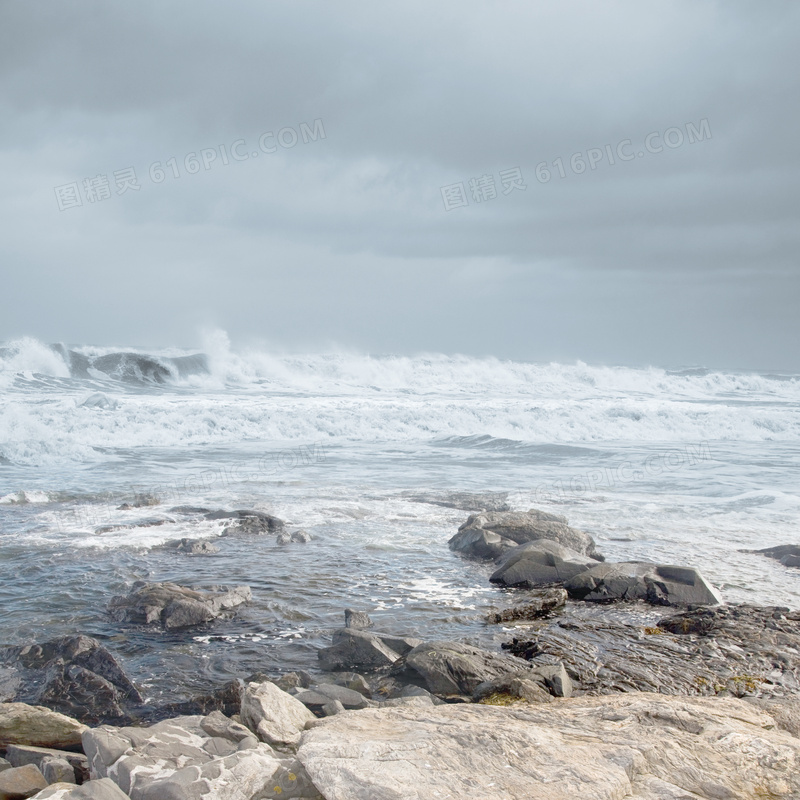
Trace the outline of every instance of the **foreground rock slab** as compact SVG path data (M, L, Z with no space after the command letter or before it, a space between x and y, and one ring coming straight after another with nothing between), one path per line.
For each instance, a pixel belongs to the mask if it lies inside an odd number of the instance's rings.
M458 800L469 797L484 800L562 800L576 796L600 800L751 800L758 797L793 800L800 796L800 739L774 729L774 720L741 700L714 698L675 698L636 693L611 697L572 698L538 706L497 707L470 705L373 709L328 718L304 734L297 756L327 800Z
M231 589L220 587L207 591L198 591L172 583L152 583L136 582L128 595L113 597L109 604L109 612L115 621L139 624L159 623L167 630L194 626L209 622L222 616L231 616L234 609L252 600L250 588L246 586L238 586Z
M40 770L34 765L25 765L25 766L8 769L0 772L0 799L5 800L23 800L34 796L48 785Z
M564 585L572 598L597 602L643 600L654 605L715 605L723 602L719 592L705 580L698 570L688 567L655 564L644 562L600 563L568 580Z
M10 745L29 745L60 749L80 746L82 733L86 730L86 726L76 720L43 707L12 702L0 704L0 748L6 748Z
M301 702L279 688L272 682L266 681L261 683L250 682L245 688L242 694L240 715L243 723L258 735L259 739L267 744L283 747L296 745L307 722L316 719L315 715Z
M50 786L35 796L35 800L129 800L128 796L121 791L111 779L103 779L91 781L81 786L75 786L68 783L58 783Z
M495 559L511 548L541 539L554 541L581 554L603 560L596 552L595 542L589 534L569 526L565 517L532 509L527 512L488 512L471 515L448 542L450 548L465 555L477 558Z

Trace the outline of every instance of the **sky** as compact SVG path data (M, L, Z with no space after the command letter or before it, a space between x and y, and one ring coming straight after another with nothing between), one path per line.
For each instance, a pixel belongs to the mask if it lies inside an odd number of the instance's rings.
M27 335L47 342L196 347L208 329L224 329L235 344L259 344L282 351L442 352L523 360L800 371L799 167L800 73L800 3L777 2L510 0L340 2L241 0L235 4L104 0L41 2L1 0L0 22L0 341Z

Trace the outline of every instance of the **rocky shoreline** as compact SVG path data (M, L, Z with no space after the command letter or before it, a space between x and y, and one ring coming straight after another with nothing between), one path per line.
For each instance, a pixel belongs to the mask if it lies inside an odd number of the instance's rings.
M77 634L26 646L0 646L0 800L34 797L44 800L261 800L274 797L381 800L416 798L562 798L578 794L611 800L685 800L689 798L800 798L800 612L782 608L724 604L718 592L691 566L605 561L590 535L569 526L566 518L539 511L513 512L494 500L469 517L448 544L457 555L494 564L490 581L506 588L512 605L492 612L485 622L503 634L502 648L491 650L456 641L424 641L396 631L377 631L364 610L345 609L344 624L318 652L318 671L242 676L206 695L158 706L147 702L113 654L98 640ZM138 582L108 605L113 621L178 633L234 614L251 599L250 586L203 586ZM274 535L279 544L307 544L305 531L286 532L283 521L262 512L175 507L171 513L230 521L224 535ZM214 553L208 541L183 539L168 546L189 556ZM797 546L778 546L762 553L796 567ZM469 497L462 492L451 503L469 510Z

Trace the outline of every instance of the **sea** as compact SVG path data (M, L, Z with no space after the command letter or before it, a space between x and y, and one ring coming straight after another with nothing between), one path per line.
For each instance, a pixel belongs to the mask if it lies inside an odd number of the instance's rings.
M317 651L343 623L345 607L369 612L377 629L431 639L454 639L496 648L509 631L486 622L487 614L525 596L490 584L491 565L466 560L450 552L446 543L475 508L539 509L567 516L571 525L591 533L607 560L640 560L696 566L728 601L800 607L800 571L747 551L800 541L800 375L721 370L523 362L443 354L375 355L346 351L300 355L233 347L225 332L215 331L196 350L50 344L27 338L0 344L0 644L32 643L78 632L96 637L114 653L150 702L177 701L255 672L317 671ZM172 581L191 587L248 584L254 600L235 617L181 632L117 623L106 612L111 597L128 592L135 581ZM305 530L312 541L280 545L272 535L222 536L227 523L187 509L260 510L284 519L288 531ZM167 544L183 538L212 540L219 552L200 555L181 554Z

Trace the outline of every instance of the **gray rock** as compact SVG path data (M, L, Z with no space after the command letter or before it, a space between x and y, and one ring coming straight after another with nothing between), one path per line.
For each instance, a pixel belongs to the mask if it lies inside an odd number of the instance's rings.
M172 583L152 583L137 582L127 596L115 596L109 604L109 611L113 619L119 622L142 624L160 624L166 629L184 628L199 625L213 620L223 615L229 616L231 611L251 599L250 589L246 586L239 586L229 589L218 587L211 591L198 591Z
M12 764L4 758L0 758L0 772L11 768Z
M321 668L328 671L347 670L373 670L391 665L400 658L400 654L389 647L376 635L353 629L342 629L334 633L334 644L330 647L322 648L317 652Z
M642 600L655 605L684 605L688 604L715 605L723 602L717 590L705 581L701 574L694 568L638 562L624 562L609 564L599 564L577 575L564 584L571 597L582 600L596 602L623 600Z
M372 696L371 688L365 677L357 673L347 673L336 678L336 683L354 691L358 692L368 699Z
M35 800L129 800L128 796L121 791L114 782L107 778L92 780L79 787L68 783L58 783L48 787L35 796Z
M40 769L45 779L48 784L61 783L77 784L74 768L65 759L47 756L42 759Z
M783 565L789 567L800 567L800 545L781 545L777 546L753 551L743 551L760 554L779 561Z
M409 685L402 688L399 693L399 698L411 698L413 697L428 699L432 705L437 705L443 704L444 701L432 694L427 690L422 687L414 685Z
M17 767L29 764L34 764L45 774L44 764L49 758L68 762L74 776L72 782L81 783L90 780L88 759L82 752L78 752L24 745L8 745L7 752L7 758L12 765ZM48 778L48 783L56 782Z
M366 612L349 609L345 610L345 628L364 630L372 627L373 625L372 621Z
M345 706L338 700L331 700L331 701L322 706L321 712L326 717L334 716L345 711Z
M47 782L38 767L29 764L21 767L14 767L0 772L0 799L5 800L21 800L32 797L47 786Z
M252 732L245 726L232 720L219 711L214 711L200 720L200 726L205 733L210 737L227 739L237 743L252 737Z
M146 728L115 728L105 726L87 731L83 738L84 747L90 762L93 776L110 778L133 800L251 800L255 797L264 797L273 787L272 780L281 763L268 745L245 740L238 743L232 740L208 735L202 726L203 717L191 716L167 720Z
M291 543L291 535L287 532L279 532L276 537L276 544L283 546L287 545Z
M510 510L507 500L508 492L490 492L480 493L458 492L445 492L443 493L416 493L408 495L408 499L414 502L425 503L471 512L496 511L502 512Z
M402 676L410 682L420 683L432 693L441 696L471 696L479 684L507 673L529 668L527 664L512 656L493 652L457 642L435 641L417 646L398 663L393 670L394 674Z
M243 723L258 736L262 742L280 747L297 745L306 722L315 718L313 713L298 700L280 689L271 682L262 683L249 683L242 692L241 710L240 714Z
M396 800L408 798L479 798L483 800L563 800L569 798L652 800L722 800L752 800L757 797L800 798L800 740L775 728L771 717L736 699L671 697L640 692L610 696L572 698L542 705L522 705L505 708L472 704L372 709L328 718L304 734L297 756L324 797L354 800Z
M173 540L164 544L162 548L174 550L179 553L193 555L201 555L214 554L219 552L219 548L207 540L202 539L198 540L184 537L178 540Z
M603 560L597 553L594 540L586 533L568 526L564 517L532 509L527 512L489 512L471 515L449 542L451 549L479 558L496 558L511 547L542 539L548 539L596 560ZM493 534L500 538L496 539L488 534Z
M548 617L556 611L564 607L568 597L566 590L561 587L534 590L527 596L525 605L508 608L498 612L494 612L488 615L488 621L492 623L500 623L520 621L529 621Z
M422 640L412 637L395 636L395 635L373 632L373 635L378 638L381 642L393 651L402 656L409 652L415 647L422 644ZM336 636L334 633L334 641L336 641Z
M142 705L143 699L114 657L97 640L84 636L68 636L38 644L0 647L0 701L14 701L46 707L87 723L118 720ZM36 744L62 746L55 742L29 742Z
M13 745L29 745L60 748L80 746L81 736L86 726L74 719L40 706L32 706L22 703L1 703L0 708L0 748L5 749Z
M552 697L571 697L573 693L573 684L562 663L550 665L543 665L532 668L518 670L479 684L473 692L473 699L478 702L493 694L503 694L528 700L530 702L549 702Z
M300 670L287 673L272 681L281 689L288 692L290 689L298 687L307 688L311 685L311 676L307 672ZM247 682L264 682L250 678Z
M337 700L341 702L345 709L362 709L370 706L370 702L363 694L338 685L321 683L315 686L313 691L317 694L321 695L329 700ZM308 704L304 699L304 695L309 689L294 695L308 706Z
M452 550L473 558L488 560L494 560L500 558L510 549L517 547L517 543L511 539L502 536L494 532L480 529L461 530L449 540L448 545Z
M299 530L291 533L290 540L295 543L306 543L310 542L312 538L310 534L304 530Z
M224 529L223 535L262 535L268 533L278 533L284 529L284 522L278 518L266 513L249 510L242 510L232 512L218 511L205 514L205 518L210 520L231 519L233 523Z
M511 587L532 588L544 585L564 582L596 565L597 561L548 539L540 539L514 548L502 558L497 569L490 577L490 581Z

